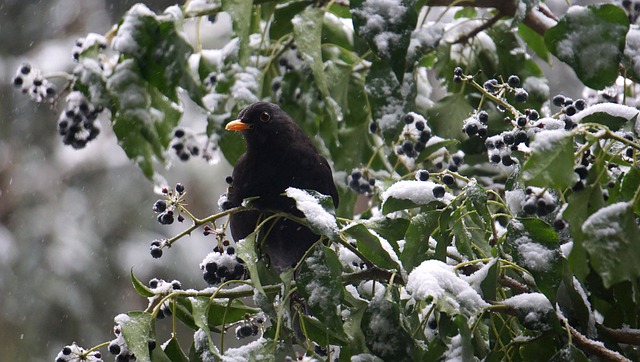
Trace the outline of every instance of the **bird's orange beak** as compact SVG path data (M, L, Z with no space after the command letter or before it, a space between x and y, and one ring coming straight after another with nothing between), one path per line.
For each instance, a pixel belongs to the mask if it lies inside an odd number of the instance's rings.
M251 125L243 122L239 119L238 119L228 123L225 127L226 130L237 131L242 131L247 130L251 128Z

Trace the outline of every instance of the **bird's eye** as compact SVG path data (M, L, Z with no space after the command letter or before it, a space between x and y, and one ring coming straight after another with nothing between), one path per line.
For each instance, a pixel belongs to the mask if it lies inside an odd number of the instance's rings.
M260 114L260 121L265 123L270 121L271 117L271 115L267 112L265 111Z

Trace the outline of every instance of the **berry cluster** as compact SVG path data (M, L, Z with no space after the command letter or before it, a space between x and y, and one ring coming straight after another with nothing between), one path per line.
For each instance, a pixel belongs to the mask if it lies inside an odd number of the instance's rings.
M584 163L574 169L574 173L576 173L579 179L579 181L574 185L572 189L575 191L579 191L584 189L586 180L588 176L589 172L588 168L587 167L589 164L588 160L588 156L583 156Z
M166 199L160 199L155 202L152 209L157 214L157 220L160 224L169 225L173 223L175 218L175 214L177 213L177 219L179 222L183 222L184 218L180 211L183 209L179 206L185 197L185 187L180 183L176 183L175 189L163 188L162 192Z
M576 123L572 121L570 117L583 110L587 107L587 102L583 99L574 100L568 97L561 95L556 95L552 100L553 105L561 108L561 112L568 117L563 117L565 124L565 129L570 130L576 127Z
M56 357L55 362L79 362L83 361L90 362L102 362L101 353L98 351L87 352L86 350L79 346L74 342L73 344L63 347Z
M197 141L193 132L188 129L179 128L174 131L174 136L170 143L170 147L174 150L179 159L183 161L188 161L192 157L196 157L200 155L201 147Z
M545 216L553 212L556 208L557 201L550 193L541 188L533 187L526 187L525 192L526 196L523 205L523 210L525 214L532 215Z
M149 281L149 286L152 290L154 292L154 296L150 298L150 303L153 303L153 300L159 296L163 296L167 295L176 290L181 290L182 288L180 281L175 280L168 282L161 279L154 278ZM169 301L165 301L160 307L160 309L157 314L157 319L163 319L172 315L171 305L170 307Z
M463 121L463 127L462 131L468 135L469 137L478 136L481 138L485 138L488 134L487 123L489 118L487 111L480 111L469 117Z
M405 125L404 125L398 144L395 149L395 154L405 156L409 158L415 158L424 150L432 135L431 130L427 124L427 120L422 116L413 112L408 112L402 119Z
M348 184L351 189L358 193L367 195L372 193L372 189L375 185L376 179L374 178L368 178L364 175L362 171L358 170L354 170L348 178Z
M218 200L218 207L223 211L228 210L236 206L235 204L228 199L227 194L228 193L224 193L222 194L221 194ZM228 184L228 188L232 188L233 180L232 176L227 176L224 181Z
M524 89L520 87L520 78L516 75L510 75L506 83L500 83L497 79L493 78L488 80L483 83L483 88L489 93L502 97L505 91L507 91L514 94L514 100L519 103L523 103L527 102L529 97L528 92ZM456 74L456 70L459 74L463 71L459 67L454 70L454 77ZM462 77L462 74L459 75Z
M13 79L13 83L15 87L19 87L24 94L28 94L31 99L39 103L45 101L53 102L55 100L56 88L54 84L50 82L44 77L39 69L35 69L28 63L24 63L19 66Z
M88 142L96 138L100 132L99 122L97 120L98 115L103 111L102 107L97 107L90 103L82 93L78 91L73 91L67 97L67 106L58 119L58 131L62 138L64 144L69 145L76 149L84 148Z
M485 142L485 147L487 148L489 161L494 164L503 163L501 164L508 167L515 164L517 160L511 157L512 151L517 150L518 144L523 143L528 144L530 138L525 130L519 130L515 132L503 132L502 134L489 137Z
M94 33L90 33L84 38L80 38L76 40L72 53L73 60L77 62L80 60L80 56L87 53L94 51L97 53L104 51L107 47L107 42L106 38L102 35Z
M205 257L199 267L203 272L203 277L206 282L211 285L215 285L221 283L232 280L242 280L245 278L247 271L243 260L237 257L235 248L231 246L229 240L224 240L221 244L215 247L212 252Z
M264 322L264 317L258 316L254 318L249 318L247 315L242 323L236 328L235 332L238 339L241 339L254 336L257 336L261 329L261 327Z

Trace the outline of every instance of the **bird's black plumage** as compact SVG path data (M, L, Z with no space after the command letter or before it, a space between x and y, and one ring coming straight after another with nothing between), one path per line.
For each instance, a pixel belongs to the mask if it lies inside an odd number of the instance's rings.
M252 202L256 207L265 211L252 210L233 214L230 220L231 233L235 240L243 239L253 232L259 222L269 215L268 210L284 211L299 216L304 216L296 209L294 200L282 195L287 187L314 190L332 197L334 205L338 206L338 193L333 180L331 169L326 159L320 155L302 129L293 121L289 115L274 104L263 102L256 102L240 112L237 120L229 123L225 129L242 132L247 144L246 152L240 157L234 168L227 198L235 206L240 205L244 199L258 197ZM308 249L320 237L307 228L292 220L278 219L275 223L265 226L259 234L259 245L275 270L279 272L296 264Z

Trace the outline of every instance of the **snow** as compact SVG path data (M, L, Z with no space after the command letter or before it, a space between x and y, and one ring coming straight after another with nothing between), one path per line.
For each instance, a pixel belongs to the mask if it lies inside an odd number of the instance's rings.
M626 42L624 50L624 55L630 59L632 64L633 70L636 74L640 74L640 29L632 27L627 34L626 38Z
M513 245L516 247L522 266L533 271L546 271L551 267L551 263L558 257L556 250L549 249L535 242L527 235L524 235L513 241Z
M475 289L475 291L482 295L481 284L486 278L488 274L491 267L497 262L498 258L494 258L479 269L472 274L468 276L464 275L461 275L461 278L468 282L471 287Z
M338 227L334 216L324 209L320 204L319 200L306 191L296 188L290 187L285 190L285 194L296 201L296 206L305 216L311 226L323 235L328 236L332 236L338 234Z
M517 214L521 212L526 199L525 191L521 189L516 189L514 190L505 192L505 200L508 207L512 214Z
M261 337L261 338L237 348L230 348L225 350L221 360L225 362L236 362L270 360L270 355L266 354L261 354L257 353L260 349L264 347L267 342L267 340Z
M612 116L617 117L624 118L629 121L638 116L639 110L635 108L620 104L612 103L600 103L598 104L592 105L581 111L577 113L573 116L571 118L574 122L578 123L584 118L591 115L598 113L606 113Z
M185 13L188 14L194 14L211 12L221 7L220 1L200 0L191 0L186 2L186 6Z
M619 202L598 210L586 219L582 226L582 231L597 238L602 239L618 234L622 232L620 224L617 222L631 205L627 202ZM615 247L614 242L610 241L612 248Z
M405 200L409 200L418 205L426 205L437 200L448 202L452 199L452 194L446 193L442 199L437 199L433 194L433 188L439 185L431 181L401 180L390 186L387 190L383 192L382 196L383 204L389 198L391 197L395 199Z
M434 301L441 309L449 314L463 314L469 316L473 316L481 311L488 305L470 284L456 274L454 267L446 264L438 260L426 260L409 274L406 290L415 300L425 300L432 297Z
M112 42L113 49L119 52L139 57L147 51L138 44L133 35L137 30L138 27L143 26L141 23L141 18L149 16L155 18L155 14L147 7L143 4L139 3L131 7L129 11L125 15Z
M556 147L558 142L567 137L571 135L569 132L563 129L555 130L546 130L536 133L535 137L531 143L530 148L535 151L543 152L552 149Z
M535 326L538 325L542 326L547 324L545 320L548 315L553 312L553 308L550 302L544 294L540 293L524 293L506 299L502 301L503 304L517 310L519 313L524 315L524 321L527 325L531 325Z
M389 51L389 44L398 42L400 38L400 34L385 30L402 22L405 16L407 9L400 0L367 0L363 3L361 8L351 10L353 14L365 20L365 24L361 27L360 32L362 36L369 36L373 35L373 40L378 50L383 53Z
M463 344L462 337L459 333L451 338L448 348L445 352L443 356L445 361L463 361Z
M231 88L231 97L240 103L249 104L259 101L259 99L256 95L260 88L259 80L261 76L261 72L257 68L251 67L246 67L243 69L236 65L238 71L233 75L234 82Z

